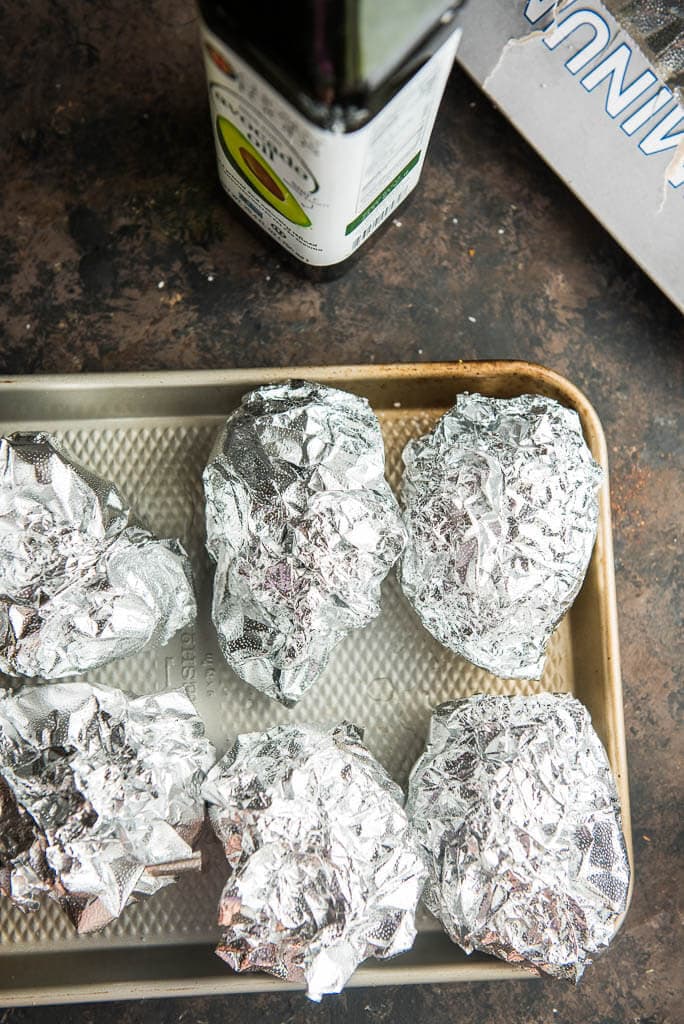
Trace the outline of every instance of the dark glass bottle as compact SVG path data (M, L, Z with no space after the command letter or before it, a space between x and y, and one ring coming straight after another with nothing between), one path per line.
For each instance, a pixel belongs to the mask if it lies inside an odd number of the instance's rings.
M344 262L381 224L417 184L438 106L458 42L452 15L457 3L446 0L296 0L250 4L200 0L203 42L219 174L223 187L246 214L301 262L318 268Z

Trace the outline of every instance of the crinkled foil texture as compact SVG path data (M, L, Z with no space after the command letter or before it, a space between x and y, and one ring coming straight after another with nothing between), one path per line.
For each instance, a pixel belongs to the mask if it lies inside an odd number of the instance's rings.
M603 476L585 444L577 414L545 396L526 395L511 399L496 399L463 393L430 433L407 444L403 456L405 469L402 486L408 539L400 570L401 585L428 630L445 646L498 676L513 678L540 678L543 669L546 647L552 632L577 595L585 575L596 536L598 517L597 492Z
M545 694L529 697L477 696L443 704L434 712L426 749L411 774L407 810L429 856L430 876L423 898L427 906L442 922L450 937L468 953L478 949L513 963L524 962L553 975L578 980L594 954L610 942L626 905L630 876L615 785L605 753L583 705L569 694Z
M210 772L203 791L209 805L210 818L233 872L223 891L218 916L224 933L216 952L236 971L263 970L288 981L306 981L309 997L318 1000L325 993L339 992L360 962L370 955L384 959L411 948L415 935L415 910L427 874L423 856L403 809L403 793L366 749L356 728L345 723L328 731L305 725L279 726L267 732L241 735L230 753Z
M297 381L260 388L244 396L240 408L230 416L218 439L204 475L208 551L216 563L212 614L222 649L230 666L251 685L291 707L320 676L331 651L349 630L367 625L379 613L380 585L404 548L405 534L398 505L384 477L385 455L379 423L365 399L322 385Z
M0 671L15 675L57 678L80 673L135 653L149 644L165 644L177 630L195 618L196 610L189 560L178 540L157 540L137 523L113 484L92 474L74 461L56 439L45 433L17 433L0 440Z
M61 905L81 933L97 930L119 915L128 903L153 893L174 880L148 871L150 867L189 858L205 812L200 788L215 759L215 750L205 737L203 724L183 690L129 699L120 690L75 682L22 688L17 694L0 690L0 892L26 911L37 910L41 896L49 896Z
M684 8L681 3L670 0L608 0L607 6L618 19L620 24L644 50L662 81L671 88L676 99L681 103L684 93Z

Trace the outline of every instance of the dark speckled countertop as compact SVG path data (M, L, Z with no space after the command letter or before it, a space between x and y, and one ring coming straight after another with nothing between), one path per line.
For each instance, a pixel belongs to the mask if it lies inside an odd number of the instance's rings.
M466 78L455 69L447 89L420 189L376 244L339 280L317 285L292 274L269 244L240 224L217 183L193 7L187 2L37 0L0 7L2 127L0 194L0 374L517 357L544 363L575 381L597 408L607 433L611 463L618 598L636 860L636 888L628 920L612 947L576 988L554 981L351 990L316 1007L297 993L59 1008L0 1010L0 1023L196 1024L366 1021L370 1024L500 1022L511 1024L673 1024L682 1020L684 996L677 974L677 895L683 888L679 815L682 702L677 654L682 477L676 456L681 438L683 319Z

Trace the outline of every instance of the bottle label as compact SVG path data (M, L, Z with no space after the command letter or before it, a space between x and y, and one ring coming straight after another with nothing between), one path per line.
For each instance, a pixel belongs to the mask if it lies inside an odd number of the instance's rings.
M220 180L225 190L249 216L298 259L313 266L328 266L348 258L387 218L417 184L442 93L453 61L460 33L457 29L379 113L360 129L346 133L325 130L311 123L243 60L203 25L202 38Z

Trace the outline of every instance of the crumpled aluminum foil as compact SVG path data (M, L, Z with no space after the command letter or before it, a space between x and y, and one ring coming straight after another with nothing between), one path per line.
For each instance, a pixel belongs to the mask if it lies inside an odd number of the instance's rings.
M80 933L98 930L121 913L126 905L171 883L178 871L201 866L201 859L191 851L205 815L200 786L215 760L215 750L204 734L204 726L183 690L128 699L120 690L75 682L23 688L15 694L0 690L0 892L25 911L37 910L44 894L60 904Z
M202 791L209 804L210 819L233 871L224 889L219 906L219 924L224 930L217 953L236 971L263 970L288 981L306 981L309 996L316 1001L324 994L340 991L359 963L370 955L384 959L411 948L415 935L414 913L427 875L423 856L403 809L403 793L363 745L360 731L345 723L327 730L301 724L276 727L267 732L241 735L228 755L211 770Z
M403 456L405 467L402 488L408 539L400 570L401 586L430 633L445 646L500 677L539 678L543 671L546 645L556 625L574 601L586 573L596 535L598 519L597 493L603 474L586 445L577 413L544 396L526 395L510 399L495 399L476 394L461 394L454 408L440 419L431 433L407 443Z
M594 731L586 708L570 695L545 693L535 696L476 696L443 704L434 711L426 749L411 773L407 810L429 856L430 876L423 898L428 908L441 920L450 938L468 953L478 949L513 963L524 962L552 975L578 980L594 954L610 943L626 906L630 876L615 785L603 746Z
M682 102L684 90L684 8L681 3L670 0L607 0L607 7L616 17L621 27L639 44L662 81L671 88L677 101Z
M80 673L135 653L149 644L162 645L196 616L190 562L177 540L158 540L138 524L115 486L79 465L53 436L41 433L16 433L0 440L0 671L14 675L39 676L52 679Z
M298 381L258 388L243 397L241 406L230 416L220 434L204 474L208 551L216 563L212 616L226 661L246 682L291 707L322 673L331 651L350 630L367 625L379 612L380 585L403 550L406 537L397 503L384 477L385 455L379 423L365 399L319 384Z

